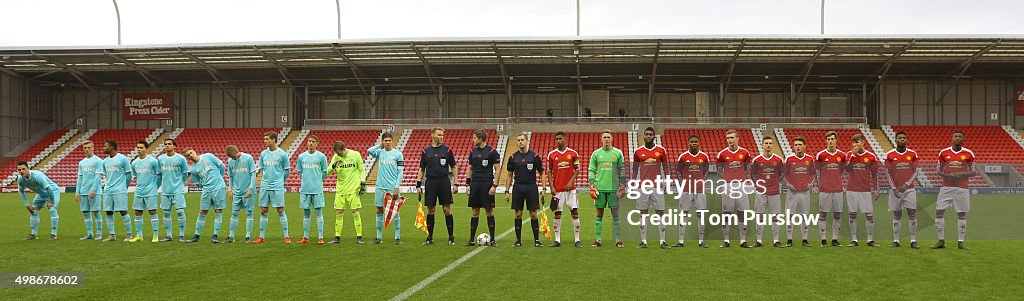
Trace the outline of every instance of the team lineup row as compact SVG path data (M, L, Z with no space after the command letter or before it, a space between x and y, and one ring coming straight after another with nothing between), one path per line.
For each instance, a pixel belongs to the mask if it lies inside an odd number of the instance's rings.
M664 148L654 143L654 128L644 130L644 145L633 152L630 172L623 152L611 146L613 135L607 129L601 136L602 146L591 154L587 169L591 196L596 209L594 247L601 247L604 211L610 208L616 247L622 248L619 200L624 196L626 179L653 180L669 173L688 180L706 180L711 164L716 164L723 181L761 180L766 189L755 194L753 210L758 214L781 213L781 185L787 188L785 209L805 214L810 212L810 192L819 193L819 231L822 248L828 246L826 215L833 212L831 246L838 246L844 191L849 214L850 246L857 246L857 214L865 214L868 246L875 246L873 202L879 198L879 168L883 163L889 186L889 211L893 213L894 248L899 246L903 210L908 214L911 246L918 249L915 178L918 154L907 147L907 133L896 133L896 147L881 159L864 148L864 136L854 135L850 153L837 150L837 133L826 133L827 148L812 156L805 152L806 139L794 137L794 154L784 159L772 153L773 138L762 139L764 153L753 156L738 144L737 131L726 132L727 147L713 158L700 150L700 139L695 135L688 137L688 148L671 164ZM228 238L222 242L233 242L241 211L246 210L245 242L263 243L271 207L277 210L286 243L291 243L284 205L284 181L292 170L287 153L277 147L277 132L267 132L263 138L265 147L258 160L232 146L226 146L227 165L214 155L186 148L179 154L174 139L163 140L165 151L158 158L145 153L150 144L141 140L136 146L137 158L130 160L118 151L114 140L103 143L104 160L95 155L92 141L81 145L86 156L79 164L76 199L84 216L86 235L80 239L116 240L114 213L120 213L127 242L143 241L143 214L149 212L153 242L173 240L171 212L177 214L179 242L198 242L209 211L214 211L213 242L217 243L227 199L231 197L232 212ZM521 246L524 208L530 215L535 247L540 247L538 213L541 201L550 191L555 247L560 246L562 208L570 207L576 247L582 247L576 184L580 171L580 155L566 145L566 133L555 133L556 147L543 158L530 148L527 134L516 135L518 150L505 160L509 183L504 196L515 212L516 247ZM343 141L334 142L332 159L317 150L318 136L307 138L307 150L300 154L294 167L301 178L300 207L304 210L303 237L298 243L309 243L311 222L315 217L319 244L324 244L324 181L330 173L338 173L335 196L336 224L333 243L340 242L345 213L351 211L358 244L363 244L360 195L365 191L363 159L359 152L347 149ZM442 205L450 245L455 245L451 197L457 190L458 165L453 151L443 144L444 129L432 129L432 143L421 152L416 187L427 210L415 223L428 233L423 245L433 245L436 205ZM473 135L466 179L468 202L472 210L469 241L465 245L496 245L494 209L502 158L493 147L486 145L487 132L479 129ZM973 175L974 154L963 146L963 132L952 133L952 146L940 152L938 173L943 179L937 202L935 226L940 240L931 248L944 248L944 211L954 205L958 215L958 247L965 250L966 214L971 210L967 182ZM383 133L379 144L366 151L378 161L375 198L377 234L374 243L381 243L384 224L395 226L395 243L401 244L399 215L388 194L397 195L405 162L390 133ZM30 215L30 239L38 238L39 212L47 206L51 221L50 240L57 239L59 187L40 171L29 170L26 162L18 162L19 193ZM185 187L189 181L202 189L199 214L192 239L185 239ZM706 195L700 186L678 198L681 211L707 210ZM728 215L751 210L748 196L722 195L722 213ZM664 195L643 193L637 200L637 207L643 214L653 207L657 215L664 212ZM740 247L762 247L763 226L757 225L757 240L752 246L746 242L746 224L739 224ZM793 226L787 226L787 242L783 246L779 239L779 225L773 225L773 247L793 246ZM475 240L481 208L485 210L489 237ZM135 232L129 215L127 189L134 177L136 184L133 206ZM260 207L259 236L251 240L256 200ZM641 248L647 248L647 224L640 223ZM659 225L660 247L667 248L664 225ZM685 225L680 223L678 248L684 246ZM802 246L808 246L808 225L802 225ZM729 247L729 226L723 226L723 247ZM698 225L699 247L705 247L703 225ZM158 209L162 209L164 236L160 239ZM262 176L258 199L254 200L257 174ZM27 188L37 193L31 204L25 193ZM109 235L103 239L104 216L103 211Z

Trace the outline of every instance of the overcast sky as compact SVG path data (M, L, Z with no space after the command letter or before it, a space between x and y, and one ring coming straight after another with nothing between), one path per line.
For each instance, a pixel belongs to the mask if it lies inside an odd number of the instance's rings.
M328 40L338 38L335 0L272 1L266 0L118 0L122 21L122 44L127 45L306 40ZM433 38L576 36L575 0L341 0L342 39ZM582 0L581 9L581 36L710 35L819 35L820 0ZM826 35L900 35L951 34L1024 35L1024 0L826 0ZM0 0L0 46L72 46L117 44L117 25L113 2L109 0Z

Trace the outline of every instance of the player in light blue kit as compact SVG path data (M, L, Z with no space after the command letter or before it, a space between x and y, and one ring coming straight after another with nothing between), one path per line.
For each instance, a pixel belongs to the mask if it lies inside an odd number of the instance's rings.
M105 180L103 187L103 209L106 214L106 222L109 232L108 238L103 240L104 242L116 240L116 230L113 219L114 212L119 212L126 231L126 236L125 241L129 241L133 239L132 230L132 222L131 218L128 214L128 206L127 189L130 182L131 172L130 160L124 155L117 152L117 142L109 139L104 146L104 152L108 157L103 162L97 173L103 175Z
M377 160L378 169L375 193L376 219L376 239L373 244L380 244L382 240L382 234L384 222L384 195L389 192L393 194L393 197L400 197L398 188L404 171L404 158L402 152L393 147L393 134L389 132L384 132L381 137L381 144L374 146L367 150L368 154ZM396 244L401 244L400 232L401 226L400 214L396 213L392 222L394 226Z
M291 170L288 156L286 152L277 146L277 139L278 133L273 131L269 131L264 134L263 140L267 149L262 151L258 165L259 172L262 173L262 183L260 189L259 203L261 208L260 227L260 235L253 243L263 243L268 220L268 215L269 207L273 207L277 210L283 233L285 243L290 245L291 241L289 236L287 216L284 209L285 205L285 196L284 181L288 177Z
M102 159L94 155L94 142L87 140L81 145L85 156L79 163L76 185L76 199L80 204L80 209L84 216L85 227L87 234L79 240L102 239L102 228L103 220L100 213L101 209L101 178L96 172L102 163ZM95 222L95 232L93 227Z
M159 162L153 156L149 156L148 151L150 144L143 140L136 143L136 149L137 157L131 163L131 171L136 183L136 189L134 195L133 209L135 212L134 220L136 235L130 242L141 242L143 239L143 215L144 211L148 211L153 234L151 242L159 242L159 229L160 221L157 211L159 204L158 190L160 181L160 169Z
M323 207L325 206L323 184L325 177L326 179L328 168L328 162L327 157L316 149L320 139L315 135L307 137L307 151L300 154L297 159L296 168L300 176L301 181L300 196L300 208L304 209L303 226L303 237L298 243L309 243L309 232L311 221L311 209L315 211L318 233L318 244L324 244L324 230Z
M186 225L186 216L185 211L186 205L185 192L185 179L189 171L186 159L180 154L176 153L176 149L177 145L174 139L164 139L165 153L156 158L160 164L161 174L160 190L162 195L161 200L161 207L163 213L165 236L160 242L168 242L173 241L171 229L173 221L171 217L172 208L176 213L179 231L179 242L185 242L184 236Z
M210 210L214 210L215 214L213 233L211 243L219 243L218 236L222 222L222 211L226 206L225 184L224 175L226 168L222 161L213 154L207 153L200 155L194 150L186 148L183 153L186 158L192 163L190 170L190 177L194 183L202 189L200 204L200 212L197 218L194 236L186 243L194 243L199 241L200 235L204 228L207 215Z
M226 152L228 157L228 173L230 181L230 185L226 195L232 198L232 212L229 230L229 236L223 243L230 243L234 242L235 232L238 225L238 221L240 210L246 210L246 223L245 242L249 244L254 218L253 214L255 206L253 198L255 187L256 176L255 173L257 172L255 162L252 156L246 153L239 152L236 145L228 145Z
M17 163L19 195L30 214L30 224L31 232L24 240L34 240L38 238L38 230L40 219L39 212L44 205L49 209L51 229L50 240L56 240L57 236L59 217L57 209L60 199L60 188L42 172L29 169L27 162L21 161ZM37 194L31 203L28 201L25 190L26 188L30 189Z

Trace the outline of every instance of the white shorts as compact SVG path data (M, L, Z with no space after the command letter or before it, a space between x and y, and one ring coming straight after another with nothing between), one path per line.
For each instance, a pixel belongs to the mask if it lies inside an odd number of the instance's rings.
M810 214L810 192L808 191L799 192L789 191L786 198L786 203L785 208L794 214Z
M820 192L819 195L818 206L819 204L819 211L824 213L833 212L839 213L843 212L843 193L839 192L831 193L833 192Z
M562 192L557 192L553 195L559 199L557 210L559 212L563 210L563 206L567 205L571 209L578 209L578 203L577 194L575 189L571 190Z
M744 194L738 198L732 198L727 194L723 194L721 198L722 198L722 206L723 212L730 212L749 211L750 207L748 195Z
M890 191L888 197L889 211L892 212L901 211L905 209L917 209L917 204L916 189L909 189L904 193L902 198L897 197L894 189Z
M970 198L968 189L956 187L941 187L936 202L936 210L945 210L949 208L952 202L952 204L958 213L965 213L970 211Z
M754 197L754 211L759 214L770 213L776 214L781 213L781 199L780 195L774 195L756 194Z
M702 193L683 193L678 200L679 207L683 212L688 212L692 209L703 210L707 210L706 194Z
M638 210L644 211L649 209L652 207L656 210L664 211L665 205L664 197L662 194L658 194L648 194L647 195L641 194L636 203Z
M851 213L873 213L872 192L859 192L847 191L847 197L848 211Z

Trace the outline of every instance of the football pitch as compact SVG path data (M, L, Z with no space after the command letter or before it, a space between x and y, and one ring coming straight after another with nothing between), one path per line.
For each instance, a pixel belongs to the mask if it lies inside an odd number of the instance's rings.
M72 194L64 194L59 208L61 219L59 241L48 241L49 217L46 211L41 212L40 240L22 241L28 230L28 215L16 193L0 195L0 252L0 274L23 275L69 272L82 273L82 285L72 288L0 288L3 299L185 299L191 297L218 299L297 299L320 298L367 300L388 300L400 296L413 300L453 300L531 298L576 299L693 299L706 297L768 299L1016 299L1024 293L1024 261L1021 257L1024 203L1020 195L973 195L966 243L973 249L966 251L955 249L957 223L952 209L946 215L947 250L929 250L935 239L934 220L935 195L919 195L919 250L910 249L906 217L903 223L903 248L888 248L893 233L885 196L875 203L875 237L882 247L866 247L863 216L859 219L861 247L818 247L818 228L811 226L809 237L813 247L799 247L799 228L795 230L796 247L779 249L771 247L770 226L766 231L766 248L740 249L735 227L732 231L733 248L719 249L722 228L707 226L708 249L696 248L696 226L687 227L687 247L665 250L657 248L657 227L648 227L651 248L638 250L638 228L622 222L626 248L615 249L608 212L604 224L604 248L590 248L594 238L594 212L591 199L581 193L582 249L572 247L573 235L568 214L564 216L561 248L546 247L534 248L528 222L523 231L524 247L513 248L513 213L499 194L495 211L497 221L498 247L463 247L468 238L470 213L464 193L456 195L454 209L456 246L448 246L443 216L439 207L434 246L420 246L426 235L414 227L416 209L415 194L402 210L402 245L394 245L392 228L384 231L384 244L371 245L375 233L372 194L363 195L362 222L366 245L356 245L350 213L346 219L341 245L284 244L276 213L270 214L265 244L211 244L213 217L209 217L200 243L151 243L147 217L144 243L123 243L123 225L117 219L118 242L78 241L84 233L83 219ZM296 240L302 236L302 210L298 208L298 194L288 194L287 201L291 237ZM188 194L187 237L194 231L199 193ZM333 194L326 194L325 235L329 241L334 232ZM231 211L225 211L220 237L226 239ZM677 240L678 230L673 225L665 235L671 245ZM717 196L708 196L710 210L716 213L720 207ZM845 213L840 242L850 242ZM754 240L754 226L749 226L748 240ZM238 232L244 232L244 218L240 218ZM486 231L486 222L482 219L479 233ZM675 201L670 199L667 208L676 208ZM253 237L258 233L258 212Z

